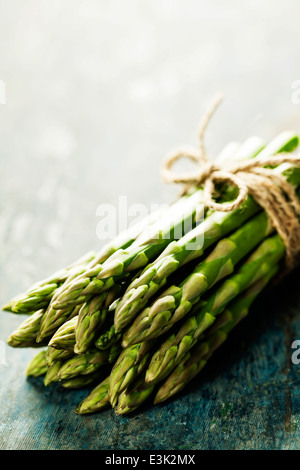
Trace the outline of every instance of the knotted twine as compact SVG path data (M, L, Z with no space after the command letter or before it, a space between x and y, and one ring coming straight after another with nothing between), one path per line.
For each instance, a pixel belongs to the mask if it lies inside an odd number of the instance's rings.
M222 100L221 94L215 99L199 124L198 135L199 148L182 148L170 153L163 162L161 172L164 181L168 183L181 183L185 185L185 193L190 186L197 185L204 185L204 205L216 211L232 211L238 208L245 200L249 193L265 211L269 217L270 221L282 239L286 247L285 264L285 272L290 271L300 262L300 203L294 188L282 175L267 167L276 167L283 163L290 163L295 166L300 166L300 157L286 152L278 153L269 157L258 157L248 160L235 162L230 160L219 163L214 162L208 157L204 145L204 136L208 123ZM233 201L222 203L215 201L213 197L217 183L229 184L237 187L238 193ZM193 172L177 174L172 171L173 163L182 158L187 158L194 161L198 166Z

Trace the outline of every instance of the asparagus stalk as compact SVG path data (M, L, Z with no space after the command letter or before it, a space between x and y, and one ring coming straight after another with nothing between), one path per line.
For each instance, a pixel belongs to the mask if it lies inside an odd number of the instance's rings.
M91 392L89 396L80 403L74 413L81 414L87 414L97 412L103 409L108 407L110 405L108 395L109 381L109 376L103 381Z
M115 362L119 356L122 349L121 345L118 343L114 343L111 347L109 351L108 362L110 364L116 363Z
M18 298L21 297L25 294L21 294L19 297L11 300L2 306L1 309L4 311L12 313L17 313L12 310L14 305L16 304ZM34 313L34 311L31 311L27 313L30 314Z
M127 348L122 351L111 372L109 379L109 400L112 406L116 406L120 393L131 384L140 373L147 367L150 356L150 350L152 346L152 342L144 342Z
M68 380L64 381L61 382L62 387L66 389L77 389L84 388L94 383L99 380L99 375L96 371L96 373L85 376L80 376L74 377Z
M122 333L121 331L117 331L114 326L114 315L116 308L116 306L121 299L117 299L110 305L109 310L110 314L109 317L109 321L107 322L105 332L104 330L96 341L95 345L98 349L103 350L109 348L114 344L121 342Z
M103 307L104 301L105 303L107 293L103 293L97 296L96 296L89 300L81 307L76 324L75 329L75 336L76 342L74 350L75 354L81 354L85 352L88 348L91 343L94 342L95 337L100 328L105 322L107 315L107 308Z
M145 382L143 374L142 376L138 378L136 382L124 390L119 396L117 406L115 407L115 411L117 415L122 415L127 414L136 410L140 406L149 398L152 393L154 389L154 385Z
M154 404L160 403L170 398L177 393L179 393L203 368L207 362L205 358L208 353L212 348L216 349L216 345L221 345L226 338L226 337L221 330L216 332L214 337L215 341L213 342L208 340L193 349L191 353L187 353L184 357L159 388L154 399Z
M53 303L65 285L66 285L83 272L80 268L75 272L73 271L72 273L61 287L57 290L52 299L46 311L41 320L39 332L37 338L37 342L41 342L46 338L53 335L60 326L68 319L78 314L80 307L80 305L63 309L56 309L53 307Z
M61 381L61 385L67 389L76 389L85 387L95 382L99 378L99 374L97 371L93 373L86 375L80 375L72 377L66 380L60 381L60 371L65 361L56 361L52 366L48 368L44 381L45 387L52 383Z
M14 331L11 334L7 340L7 343L12 347L18 348L19 347L36 347L41 346L36 343L36 337L38 333L40 325L41 319L44 314L44 310L42 309L36 312L24 320L18 328Z
M154 296L159 289L165 285L170 275L191 259L200 258L208 247L209 247L227 234L241 225L255 213L261 209L253 199L249 197L242 207L232 212L214 212L209 216L198 226L179 240L171 242L154 264L148 265L136 279L131 283L116 309L115 318L115 326L116 330L122 329L129 324L146 305L150 298ZM292 150L298 141L298 137L294 134L289 132L281 134L259 153L257 152L259 156L268 156L275 153ZM251 152L255 152L255 148L246 145L239 150L235 158L251 158ZM293 180L293 175L289 172L284 173L285 166L282 166L283 172L288 179Z
M16 302L12 302L11 309L13 313L26 313L47 307L55 292L67 279L75 268L75 273L80 266L83 270L95 257L95 252L88 252L83 256L65 269L62 269L52 275L46 279L35 283L27 292L17 298Z
M208 335L203 338L191 351L186 354L166 380L159 388L154 399L154 404L160 403L172 397L184 388L192 379L198 375L214 352L226 340L229 333L248 313L250 307L257 296L265 287L270 280L277 272L278 266L274 265L265 276L260 279L230 304L220 317L219 328L215 323Z
M44 384L45 386L49 386L51 383L58 382L59 380L59 371L63 364L63 361L56 361L53 365L47 368L47 371L44 380Z
M71 350L67 350L57 349L50 346L49 345L46 351L46 356L47 366L50 367L56 362L59 361L65 361L69 359L74 356L74 352Z
M87 375L92 374L108 363L110 351L89 350L85 353L81 355L76 355L71 358L64 363L60 369L58 374L59 380L68 380L74 377L81 375Z
M105 332L101 334L97 340L96 339L95 346L100 350L105 350L109 348L114 344L119 342L120 341L122 336L122 332L115 329L114 325L111 325Z
M78 316L75 330L76 342L74 350L75 354L81 354L85 352L91 344L95 342L96 336L101 328L105 323L109 312L109 308L115 300L119 297L121 290L121 286L115 284L111 289L88 300L86 302L81 308Z
M49 341L48 346L58 349L63 350L69 350L74 351L75 341L75 327L78 320L78 315L69 320L64 323L56 332Z
M36 339L37 343L43 342L43 341L47 340L54 335L59 328L67 321L78 315L81 306L78 305L73 308L66 309L62 310L56 310L52 308L50 303L50 305L44 314L41 319L40 327ZM52 318L52 324L50 322Z
M184 356L197 342L202 333L215 321L216 315L223 311L227 304L235 297L250 286L259 279L266 277L273 268L274 263L279 261L283 257L285 250L283 243L279 236L275 235L269 239L265 240L240 268L240 269L222 284L205 302L201 302L195 305L191 315L181 326L178 331L172 334L163 342L161 346L153 355L146 374L146 382L157 382L165 378Z
M30 361L27 367L26 372L26 376L29 377L29 376L38 377L43 375L46 374L47 370L46 351L42 350Z
M45 316L45 310L42 309L37 311L24 320L18 328L13 332L11 334L7 340L8 344L13 347L40 347L46 344L51 336L50 331L55 333L55 322L51 330L48 330L48 335L43 335L43 337L39 338L40 331L43 320ZM68 311L65 320L71 319L75 315L77 314L78 307L75 307L75 309Z

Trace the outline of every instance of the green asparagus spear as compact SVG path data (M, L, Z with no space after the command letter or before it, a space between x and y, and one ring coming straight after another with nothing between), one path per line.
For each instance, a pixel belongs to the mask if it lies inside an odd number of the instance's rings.
M70 307L65 309L56 309L53 307L53 303L65 285L66 285L83 272L79 267L76 273L74 270L72 273L61 287L57 290L52 299L46 311L41 320L39 332L37 338L37 342L41 342L46 338L53 335L60 326L67 320L78 314L80 307L80 305L74 307Z
M75 411L75 413L80 414L87 414L97 412L105 408L109 407L110 403L108 398L109 376L104 381L99 384L90 394L90 395L81 402Z
M27 367L26 372L26 376L29 377L29 376L38 377L43 375L47 373L46 350L42 350L31 360Z
M17 313L12 310L13 306L16 304L17 300L17 298L13 299L2 306L1 309L4 311L12 313ZM27 313L30 314L34 313L34 311L31 311ZM25 294L21 294L20 297L21 297Z
M206 364L205 356L208 352L212 345L210 341L206 341L205 343L202 343L189 353L187 353L178 365L163 383L158 390L154 399L154 404L160 403L168 399L183 389L203 368ZM217 331L216 337L221 343L225 338L221 331Z
M101 334L97 340L96 339L95 346L100 350L105 350L109 348L114 344L120 341L122 336L122 332L120 331L116 331L114 325L111 325L106 331Z
M114 315L117 303L119 302L121 297L117 298L109 305L108 310L107 320L100 335L95 342L95 346L100 350L104 350L110 347L115 344L120 344L122 335L122 332L115 331L114 324ZM119 286L115 286L111 289L113 290ZM124 292L124 289L121 291Z
M94 383L99 381L99 375L97 371L96 373L85 376L80 376L74 377L68 380L62 381L61 382L62 387L68 389L77 389L84 388Z
M74 350L76 354L81 354L85 352L88 348L90 344L94 342L97 333L106 320L108 310L103 305L106 299L107 293L103 293L99 295L94 297L89 300L81 307L76 324L75 328L75 332L76 342Z
M46 356L47 366L50 367L56 362L59 361L66 361L66 360L71 358L74 356L74 352L71 350L62 350L54 348L50 346L49 345L46 351Z
M109 399L112 406L116 406L120 393L132 383L135 379L148 364L148 360L150 357L150 350L152 346L152 342L144 342L127 348L122 351L111 372L109 380Z
M11 307L11 310L15 313L26 313L47 307L55 292L66 280L73 271L77 272L79 266L80 267L85 268L95 257L95 252L89 252L74 263L66 268L59 271L53 274L48 278L36 283L24 294L15 301Z
M119 343L114 343L110 348L109 350L108 363L113 365L119 356L122 350L121 344Z
M95 342L96 337L100 329L105 323L109 312L109 308L114 301L120 296L121 286L115 284L111 289L88 300L86 302L80 309L75 330L76 342L74 350L76 354L81 354L85 352L91 344Z
M42 309L36 312L24 320L18 328L13 332L11 334L7 340L7 343L11 346L16 348L19 347L37 347L42 345L36 343L36 337L38 333L40 325L41 319L44 314L44 310Z
M138 378L136 382L124 390L119 396L117 405L115 408L116 415L120 415L127 414L135 410L145 402L149 398L152 393L154 389L154 385L145 382L143 374L142 376Z
M115 326L116 330L120 330L127 326L146 305L150 298L154 296L157 291L166 284L168 277L177 270L184 264L192 259L198 258L203 255L206 249L227 234L240 226L255 213L261 209L253 199L249 197L242 207L232 212L214 212L209 216L197 227L180 239L169 244L168 246L155 262L147 266L142 272L129 286L125 294L117 306L115 316ZM286 151L295 147L298 137L294 134L289 132L285 132L272 141L266 148L259 153L259 157L271 155L274 153ZM295 181L295 176L284 164L281 168L286 178L292 182ZM239 154L244 158L250 158L251 154L246 155L242 147ZM253 150L250 145L251 152Z
M78 305L73 308L66 309L62 310L58 310L52 309L51 304L48 308L41 319L41 322L36 341L39 343L44 341L53 336L60 327L67 321L78 315L81 305ZM50 322L52 317L52 324Z
M64 323L56 332L49 341L48 345L54 348L64 350L69 350L74 351L75 341L75 327L77 323L78 317L77 315Z
M47 386L51 384L51 383L58 382L59 380L59 371L63 364L63 361L57 361L50 367L48 367L44 380L44 385Z
M66 361L60 369L59 374L59 380L68 380L76 376L81 375L88 375L93 373L99 370L100 368L108 363L108 360L110 351L101 351L92 349L81 355L75 355L70 359Z
M274 263L281 259L284 254L284 246L279 236L275 235L261 244L235 274L228 279L208 298L206 302L199 302L194 308L191 315L181 326L177 332L170 335L163 343L153 356L146 374L146 382L158 382L167 376L170 372L180 361L183 357L196 343L201 334L214 322L216 317L234 297L247 288L260 278L264 278L273 269Z
M198 342L194 348L186 354L166 380L159 388L154 399L154 404L160 403L172 397L180 391L197 375L198 375L214 352L226 339L229 333L248 313L250 307L257 296L264 288L277 271L279 266L274 265L265 276L260 279L235 300L230 303L219 319L218 326L216 322L208 333Z
M93 383L99 379L99 375L98 371L87 375L80 375L72 377L66 380L60 380L60 370L63 365L66 361L56 361L52 366L48 368L44 381L45 387L52 383L60 381L63 388L70 389L74 389L83 388Z
M46 344L51 336L49 331L55 332L55 322L51 330L48 330L49 334L39 338L40 328L41 330L41 325L45 316L45 310L41 309L34 313L24 320L18 328L11 334L7 340L8 344L13 347L40 347ZM78 307L74 307L73 311L68 311L68 315L66 315L65 320L71 319L78 311Z

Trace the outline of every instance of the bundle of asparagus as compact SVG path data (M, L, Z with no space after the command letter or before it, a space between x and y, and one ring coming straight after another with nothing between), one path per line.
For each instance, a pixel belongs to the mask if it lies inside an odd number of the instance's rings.
M44 376L45 387L58 381L67 390L97 385L75 411L80 415L98 411L111 405L117 414L125 414L135 410L152 395L155 404L165 401L180 391L199 374L214 352L226 339L229 333L248 312L251 305L257 296L280 270L286 247L261 206L249 194L240 207L229 212L215 211L204 206L202 186L195 186L166 209L153 214L105 245L99 253L89 253L65 269L36 284L2 308L12 314L29 314L16 331L12 332L7 341L11 347L42 347L41 351L33 358L26 370L26 376ZM283 132L267 145L259 137L253 137L241 144L231 143L219 154L218 161L229 159L236 161L266 157L282 152L293 152L299 144L299 137L292 132ZM300 184L300 167L289 163L269 169L276 175L281 175L297 190ZM220 185L218 197L220 203L225 204L236 196L236 187Z

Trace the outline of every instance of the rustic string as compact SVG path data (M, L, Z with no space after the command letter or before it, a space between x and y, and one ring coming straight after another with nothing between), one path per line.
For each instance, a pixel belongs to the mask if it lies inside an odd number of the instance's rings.
M170 153L163 162L161 172L164 182L184 184L186 192L191 185L204 185L204 205L216 211L232 211L238 208L245 200L249 193L268 215L273 226L281 237L286 247L285 265L287 270L291 270L300 260L300 203L294 188L282 175L267 167L276 167L283 163L289 163L295 166L300 166L300 156L285 152L267 157L257 157L253 159L242 161L224 161L220 163L212 161L207 154L204 145L204 136L207 127L212 117L222 100L222 96L218 95L210 107L200 123L198 131L198 148L183 148ZM236 186L238 191L236 198L230 202L222 203L216 201L213 197L218 183ZM194 161L197 165L195 171L187 173L178 174L173 172L172 168L175 162L183 158L187 158Z

